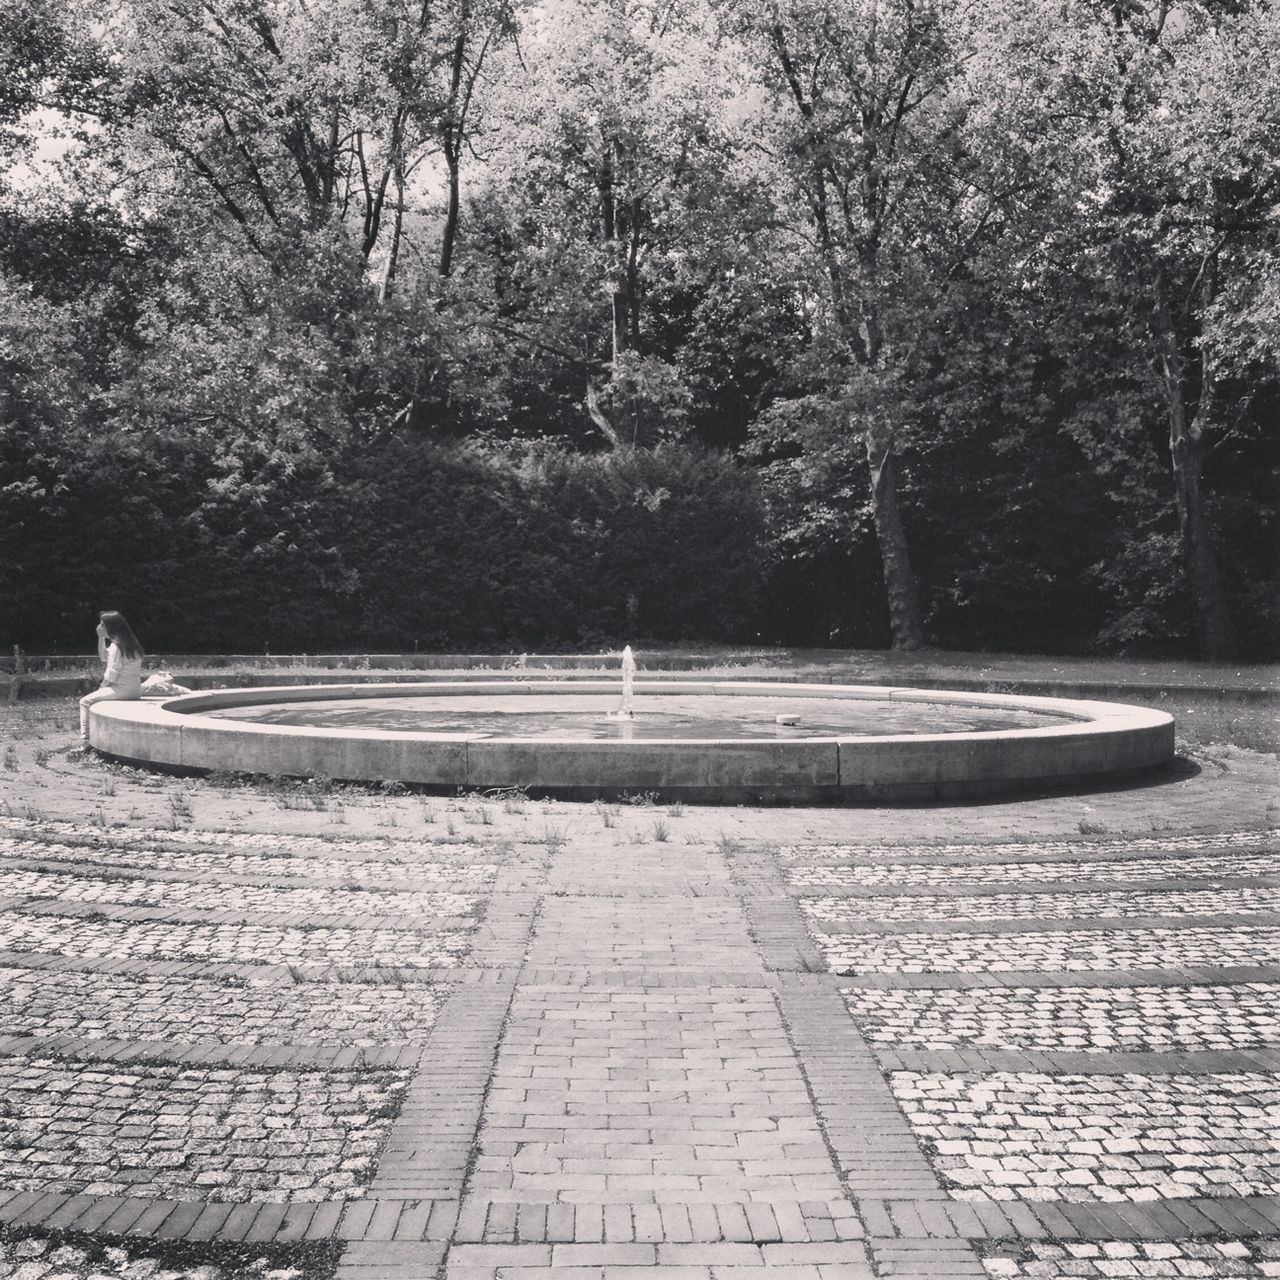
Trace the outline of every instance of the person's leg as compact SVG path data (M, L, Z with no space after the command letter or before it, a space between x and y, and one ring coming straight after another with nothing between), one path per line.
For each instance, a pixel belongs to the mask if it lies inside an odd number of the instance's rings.
M80 735L83 743L88 744L88 708L95 703L108 700L117 700L118 696L112 688L100 688L80 698Z

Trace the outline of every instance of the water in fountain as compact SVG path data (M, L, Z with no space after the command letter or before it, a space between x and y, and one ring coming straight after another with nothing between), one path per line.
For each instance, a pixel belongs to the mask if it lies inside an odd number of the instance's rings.
M622 683L622 699L619 708L607 713L610 719L634 719L633 700L633 689L636 666L632 648L628 645L624 648L621 661Z

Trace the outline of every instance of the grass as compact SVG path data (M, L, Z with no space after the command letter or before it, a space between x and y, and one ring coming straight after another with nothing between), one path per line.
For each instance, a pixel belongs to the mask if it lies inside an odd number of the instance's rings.
M1215 687L1223 685L1255 686L1280 684L1280 664L1265 662L1213 665L1189 659L999 653L926 649L913 652L707 645L694 648L674 646L646 646L641 658L676 659L696 654L704 674L754 678L771 673L847 678L861 683L898 683L911 678L978 678L982 679L1092 681L1114 684L1145 683ZM349 665L313 660L304 655L218 657L200 664L177 655L154 655L151 665L171 667L179 679L185 674L230 688L241 673L266 671L296 678L323 677L340 680L346 672L372 671L369 659L354 654ZM100 676L101 665L89 654L78 657L55 658L49 663L40 655L28 655L28 674ZM557 674L539 666L536 654L511 659L490 671L511 670L514 665L531 677ZM422 669L408 663L377 668L378 678L412 677ZM617 675L617 652L599 654L599 670ZM0 672L12 665L0 654ZM433 675L445 675L445 668L433 668ZM483 669L467 668L466 675ZM584 657L584 670L592 662Z
M191 820L193 816L190 796L186 792L176 791L168 793L168 802L170 813L175 820Z
M1152 701L1149 705L1168 712L1175 720L1180 748L1184 746L1193 752L1198 748L1227 745L1265 753L1280 754L1280 716L1275 703L1259 701L1251 702L1211 698L1184 698Z

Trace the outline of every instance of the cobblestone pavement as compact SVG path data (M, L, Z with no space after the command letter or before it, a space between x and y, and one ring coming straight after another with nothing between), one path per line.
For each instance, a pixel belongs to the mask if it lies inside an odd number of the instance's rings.
M1037 838L944 840L950 811L903 811L891 838L866 838L859 810L813 818L834 839L770 841L771 815L759 812L751 838L715 835L736 811L708 811L689 838L680 807L522 806L506 824L491 800L451 800L450 831L403 830L423 802L403 797L393 832L372 836L140 829L0 816L0 1279L325 1280L606 1280L647 1268L677 1280L963 1280L967 1277L1280 1276L1280 839L1257 827L1135 836L1078 839L1074 820Z
M1241 983L1236 985L1033 988L1026 987L936 990L845 988L843 992L855 1019L872 1044L930 1049L981 1046L996 1048L1101 1052L1126 1051L1176 1051L1185 1052L1250 1050L1280 1043L1280 983Z
M134 922L100 916L88 918L56 915L24 916L15 910L0 925L0 951L40 952L105 959L181 959L288 964L319 962L347 965L392 964L411 967L447 967L458 963L470 946L467 932L443 929L433 932L375 928L366 929L238 924L217 925L189 924L167 920Z
M1034 930L995 933L969 932L823 935L819 940L834 972L842 973L905 973L1100 972L1158 968L1176 970L1184 967L1265 965L1280 954L1280 928L1246 927L1224 928L1188 927L1184 928L1122 928L1072 931Z
M985 1252L984 1263L989 1276L1016 1279L1036 1277L1266 1277L1280 1274L1280 1239L1252 1239L1194 1240L1157 1242L1121 1240L1073 1242L1062 1244L1034 1241L993 1242Z
M957 1198L1134 1201L1228 1193L1244 1196L1280 1191L1280 1076L1255 1073L1143 1076L1079 1076L997 1072L983 1075L894 1072L889 1084L916 1134L933 1158L933 1164Z
M1124 893L1114 892L1099 893L1073 888L1067 892L944 897L879 895L860 899L821 897L804 899L802 905L810 919L849 923L859 920L902 921L1050 919L1089 917L1217 916L1280 911L1280 888L1271 888Z
M178 907L206 911L226 908L229 888L224 882L201 883L188 880L159 881L115 875L109 878L0 868L0 897L42 899L69 902ZM302 888L267 885L236 884L234 894L235 905L253 912L335 915L470 915L476 904L475 896L440 892L392 891L373 893L356 888Z
M946 859L916 863L876 862L788 866L788 882L799 887L844 887L869 888L878 886L948 888L961 885L988 885L1001 888L1013 882L1133 882L1198 879L1226 882L1243 877L1276 875L1278 862L1272 853L1163 857L1142 856L1066 861L994 861L967 865Z
M786 863L837 864L868 858L896 861L906 853L908 863L936 859L979 859L984 863L1031 857L1047 860L1064 857L1154 857L1157 861L1166 855L1208 850L1233 851L1259 849L1274 853L1274 835L1266 830L1187 835L1135 836L1097 840L1086 839L965 843L931 842L904 849L895 844L783 845L778 855Z
M175 977L144 973L52 972L0 967L0 991L6 1004L4 1028L9 1035L66 1035L86 1039L143 1039L185 1044L213 1041L252 1044L370 1047L385 1044L424 1044L428 1038L447 989L444 984L365 982L291 984L284 1000L278 983L251 982L242 978L213 979L190 976Z
M399 854L386 842L374 841L364 857L341 856L356 851L351 841L326 843L312 839L266 838L228 832L224 849L210 848L208 839L186 843L181 838L203 833L179 831L168 833L154 844L141 843L135 834L112 832L108 838L101 830L78 828L60 843L38 839L40 827L34 824L17 836L0 836L0 858L110 868L210 873L217 876L266 877L276 881L349 882L363 888L406 883L487 887L497 870L496 864L441 860L441 849L431 846L412 853L413 845ZM312 856L323 850L327 856Z
M125 1069L102 1063L70 1062L34 1057L0 1058L0 1092L6 1101L0 1121L0 1184L18 1190L241 1201L316 1200L354 1195L367 1179L407 1081L407 1073L376 1071L349 1078L331 1073L182 1068L150 1065Z

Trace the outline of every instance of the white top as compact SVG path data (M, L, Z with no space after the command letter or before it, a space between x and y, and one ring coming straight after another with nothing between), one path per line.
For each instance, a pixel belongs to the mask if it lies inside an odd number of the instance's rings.
M106 650L107 664L101 688L112 688L119 696L136 697L140 696L143 661L141 657L129 658L125 657L118 644L112 641Z

